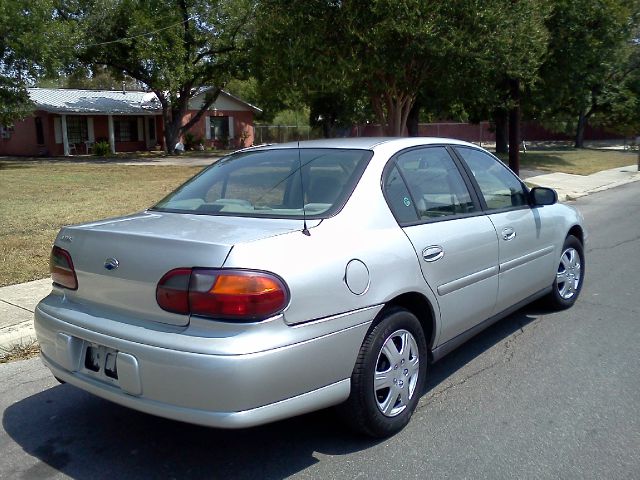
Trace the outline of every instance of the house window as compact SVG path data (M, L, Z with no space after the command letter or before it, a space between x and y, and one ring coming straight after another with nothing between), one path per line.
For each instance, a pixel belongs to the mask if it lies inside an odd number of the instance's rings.
M149 138L152 142L156 140L156 121L155 117L153 117L148 119L148 126Z
M35 117L35 118L36 140L38 145L44 145L45 141L44 140L44 136L42 120L40 117Z
M88 134L87 121L86 117L74 116L76 117L67 117L67 130L68 140L70 144L80 143L84 142L88 140Z
M120 142L137 141L138 137L138 123L136 118L127 117L123 117L114 121L115 141Z
M0 138L3 139L9 139L11 136L12 131L13 133L13 126L8 126L0 125Z
M229 116L211 116L210 119L210 127L211 139L215 141L219 141L226 145L229 139Z

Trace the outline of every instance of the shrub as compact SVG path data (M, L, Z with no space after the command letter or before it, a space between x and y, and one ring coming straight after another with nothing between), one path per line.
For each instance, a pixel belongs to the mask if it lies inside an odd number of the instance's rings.
M110 146L109 142L105 141L99 141L95 143L93 147L93 151L94 155L99 156L107 156L110 152Z
M186 150L199 150L199 146L204 143L202 137L197 137L189 132L184 135L184 145Z

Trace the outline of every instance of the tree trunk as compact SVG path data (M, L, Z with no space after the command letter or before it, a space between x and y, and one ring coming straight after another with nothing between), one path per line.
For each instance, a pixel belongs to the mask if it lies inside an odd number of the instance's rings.
M325 119L323 119L321 123L324 138L331 138L331 130L329 122Z
M409 112L407 119L407 129L409 137L419 137L419 117L421 106L419 102L415 102L413 106Z
M579 115L577 124L575 140L575 148L584 148L584 135L586 126L588 121L588 117L584 111L581 111Z
M173 128L173 124L169 107L163 107L163 115L164 133L166 153L170 155L175 154L175 146L177 142L178 134L177 130Z
M175 153L175 147L179 140L180 136L188 131L192 126L196 124L218 97L221 90L220 88L212 89L206 94L203 104L198 112L189 119L184 125L183 120L188 109L192 91L191 85L189 83L179 92L178 99L171 102L167 99L163 92L153 90L162 105L162 112L164 128L165 148L167 153L171 155Z
M415 101L415 95L405 94L395 94L392 92L385 92L383 95L371 94L370 99L371 105L383 130L385 136L403 137L409 113Z
M405 124L402 121L402 101L396 98L390 100L389 105L388 117L389 121L388 128L388 135L395 137L402 136Z
M495 126L496 149L496 153L500 153L505 154L508 152L508 114L506 110L502 109L496 109L493 114L493 118Z
M519 79L512 79L509 81L512 106L509 112L509 166L516 175L519 175L520 158L519 157L520 131L520 84Z

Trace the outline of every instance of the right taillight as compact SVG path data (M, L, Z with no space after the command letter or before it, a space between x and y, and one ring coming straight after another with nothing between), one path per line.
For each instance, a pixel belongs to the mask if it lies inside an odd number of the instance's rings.
M54 246L51 253L50 260L50 270L53 283L57 285L68 289L75 290L78 288L78 283L70 253L60 247Z
M289 298L288 290L284 282L277 276L268 272L236 269L179 268L170 271L159 281L156 292L156 298L160 308L174 313L189 314L211 318L244 321L262 320L281 312L287 305Z

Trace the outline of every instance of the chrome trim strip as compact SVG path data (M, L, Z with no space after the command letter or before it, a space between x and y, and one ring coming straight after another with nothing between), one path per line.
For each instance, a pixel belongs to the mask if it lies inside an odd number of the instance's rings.
M491 277L498 273L498 266L493 266L460 278L439 286L438 285L437 291L439 295L445 295L447 294Z
M551 253L554 251L554 246L549 246L540 250L532 252L523 256L517 258L500 264L500 273L502 273L522 265Z

